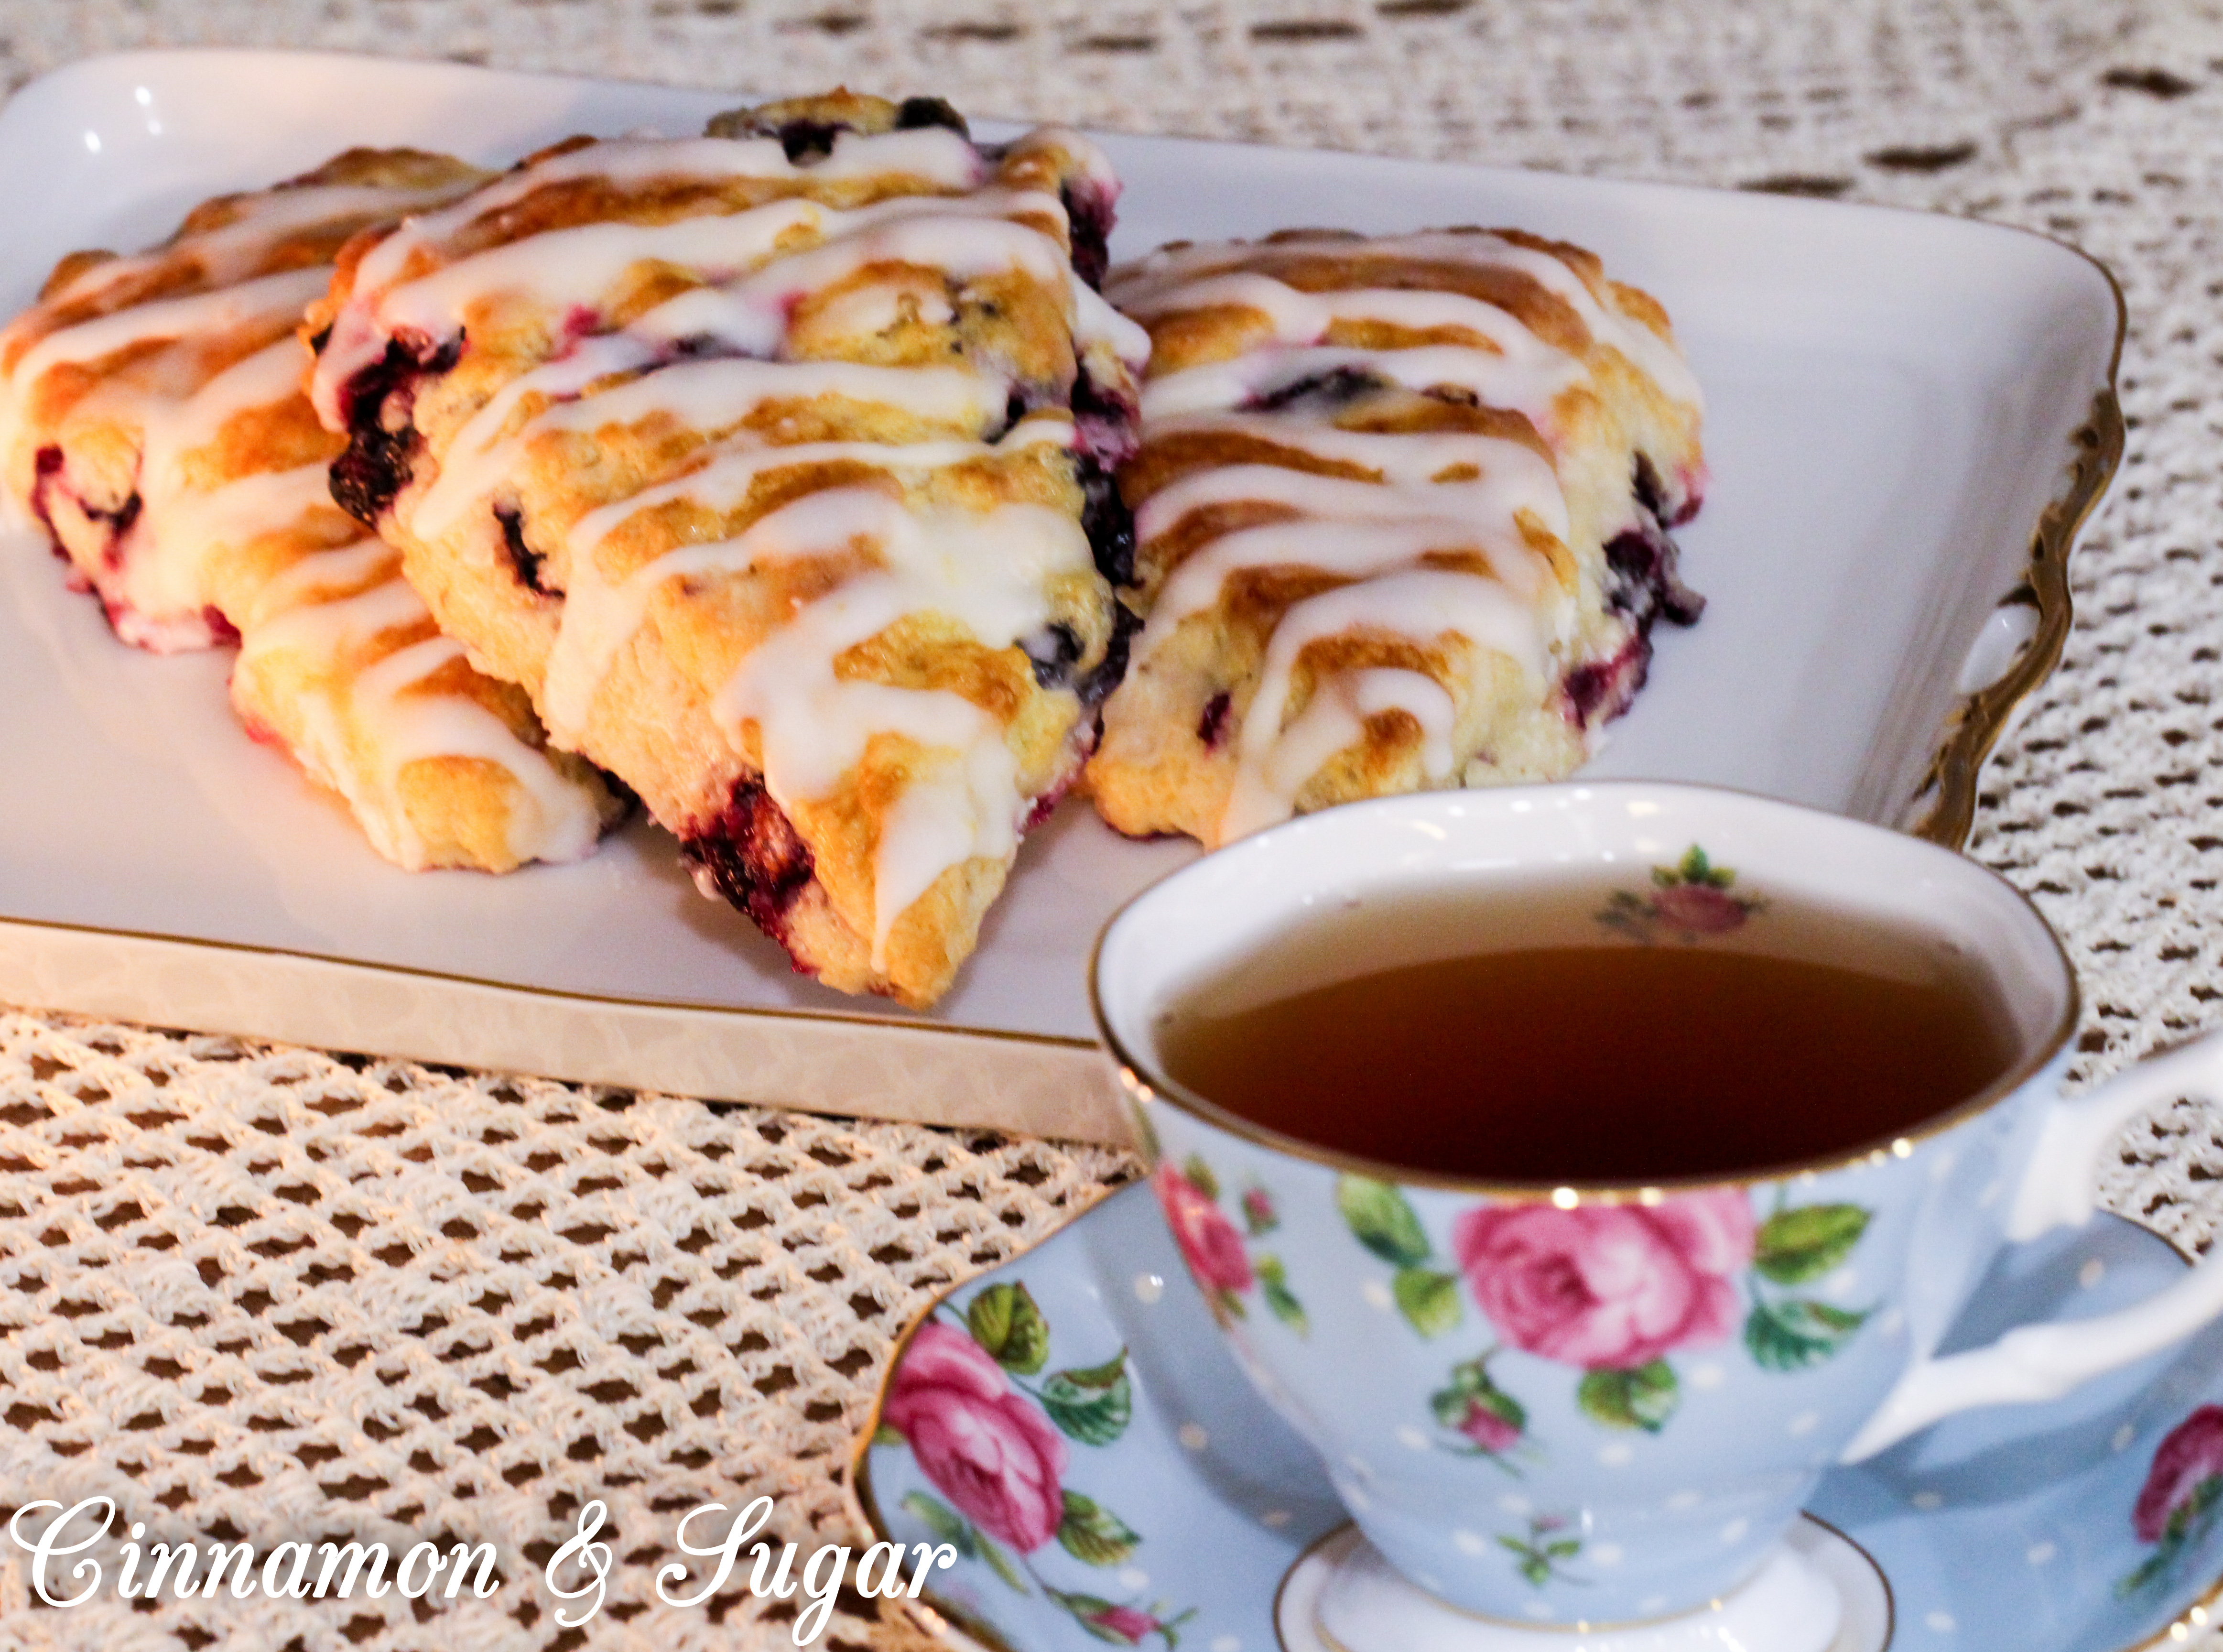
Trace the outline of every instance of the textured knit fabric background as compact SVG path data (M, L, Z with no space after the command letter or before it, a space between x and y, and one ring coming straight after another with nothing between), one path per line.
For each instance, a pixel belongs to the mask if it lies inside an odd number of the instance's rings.
M585 1635L560 1633L529 1579L420 1623L404 1602L30 1609L19 1567L0 1562L0 1649L656 1648L785 1644L789 1629L736 1592L711 1613L658 1605L648 1584L677 1510L772 1494L783 1536L847 1542L839 1478L892 1337L937 1289L1043 1237L1135 1167L1107 1151L727 1108L32 1015L0 1015L0 1504L104 1492L167 1537L468 1537L538 1561L591 1496L609 1501L621 1558L611 1604ZM1873 199L2024 224L2076 243L2111 265L2129 297L2126 463L2075 565L2079 619L2064 664L1989 771L1973 850L2030 890L2070 943L2088 991L2080 1081L2223 1018L2223 8L2107 0L1118 0L1028 5L1004 0L0 0L0 68L11 85L97 50L190 44L317 46L779 92L827 85L941 92L971 112ZM2189 1244L2208 1235L2223 1144L2207 1113L2186 1106L2133 1132L2111 1200ZM840 1617L834 1644L909 1646L904 1630Z

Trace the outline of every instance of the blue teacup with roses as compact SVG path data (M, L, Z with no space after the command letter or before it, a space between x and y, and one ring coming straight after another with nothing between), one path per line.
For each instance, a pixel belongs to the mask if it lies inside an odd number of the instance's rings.
M1786 804L1698 786L1601 783L1422 794L1333 809L1274 828L1200 861L1137 898L1106 929L1092 968L1099 1026L1133 1109L1168 1228L1244 1371L1317 1450L1354 1521L1397 1573L1442 1603L1513 1624L1559 1627L1653 1620L1701 1608L1794 1559L1781 1540L1820 1476L1969 1406L2045 1399L2183 1338L2223 1310L2223 1272L2211 1260L2159 1296L2107 1320L2022 1327L1992 1346L1943 1358L1935 1352L2000 1248L2091 1214L2097 1164L2132 1113L2178 1094L2223 1094L2223 1047L2205 1041L2154 1061L2074 1101L2057 1094L2078 1006L2071 968L2042 917L2011 885L1954 853L1897 833ZM1256 959L1301 970L1307 914L1454 892L1464 911L1494 890L1523 895L1546 881L1589 886L1583 919L1600 944L1770 949L1772 910L1822 908L1837 923L1929 933L1988 973L2012 1025L2015 1058L1988 1088L1898 1138L1856 1145L1829 1160L1697 1182L1559 1186L1484 1184L1345 1157L1231 1114L1166 1078L1156 1031L1186 993ZM1476 1059L1488 1058L1488 1006L1476 1006ZM1404 963L1390 935L1371 968Z

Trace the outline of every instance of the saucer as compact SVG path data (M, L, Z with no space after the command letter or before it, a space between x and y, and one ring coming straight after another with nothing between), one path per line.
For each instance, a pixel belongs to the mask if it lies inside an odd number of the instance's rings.
M861 1516L879 1539L954 1547L958 1561L931 1574L915 1604L952 1641L1015 1652L1071 1652L1144 1644L1190 1652L1299 1652L1275 1630L1276 1598L1302 1559L1348 1522L1314 1456L1244 1380L1213 1326L1143 1183L1110 1197L1037 1247L946 1295L904 1335L891 1371L930 1327L950 1384L911 1394L910 1440L883 1423L888 1384L855 1452L852 1489ZM2213 1328L2180 1349L2100 1378L2061 1402L1968 1413L1822 1482L1806 1505L1810 1521L1867 1558L1888 1589L1882 1624L1850 1652L2142 1652L2181 1643L2223 1607L2223 1328ZM1986 1280L1944 1350L1984 1343L2016 1321L2094 1315L2150 1295L2185 1265L2168 1243L2130 1222L2103 1215L2085 1228L2010 1250ZM954 1436L1003 1454L999 1479L960 1480L936 1445ZM1533 1510L1500 1479L1476 1488L1516 1529Z

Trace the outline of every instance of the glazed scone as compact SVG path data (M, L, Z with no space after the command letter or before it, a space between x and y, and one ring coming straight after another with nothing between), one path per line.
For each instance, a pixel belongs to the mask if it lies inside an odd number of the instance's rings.
M1111 470L1131 452L1137 375L1148 340L1095 293L1117 182L1092 144L1051 129L991 148L938 100L891 103L843 92L723 116L698 140L574 141L542 154L460 203L350 245L313 324L318 410L350 444L334 468L336 495L401 549L408 577L482 665L527 689L554 739L619 775L681 841L700 885L737 905L828 986L926 1006L947 988L1011 867L1020 834L1072 784L1093 741L1096 705L1124 657L1112 588L1130 547Z
M1700 394L1656 302L1607 277L1589 252L1515 231L1462 229L1373 240L1336 231L1289 231L1258 243L1173 246L1111 275L1106 293L1153 336L1139 454L1120 474L1137 537L1136 607L1147 616L1124 682L1110 698L1086 783L1104 818L1126 834L1187 833L1212 848L1300 811L1405 790L1561 778L1585 760L1599 725L1624 709L1645 678L1655 619L1693 622L1703 602L1681 585L1667 529L1697 512L1703 490Z
M399 574L398 556L331 502L327 467L345 444L320 427L303 388L310 362L296 335L305 305L328 287L332 255L366 224L451 199L486 176L460 162L415 151L356 151L269 191L221 197L196 209L170 242L136 257L77 254L56 269L38 304L0 333L8 481L126 640L161 652L239 640L230 696L251 733L283 748L312 779L340 794L378 852L406 867L465 867L506 872L530 859L570 860L587 852L622 806L588 764L547 749L525 695L472 669Z

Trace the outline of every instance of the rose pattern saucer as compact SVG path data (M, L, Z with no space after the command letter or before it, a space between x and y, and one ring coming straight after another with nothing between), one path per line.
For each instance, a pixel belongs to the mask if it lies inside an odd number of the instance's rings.
M1147 1187L1116 1194L1039 1247L949 1294L904 1337L853 1469L857 1511L879 1538L954 1546L956 1566L935 1573L923 1602L953 1637L1011 1652L1077 1652L1109 1644L1217 1652L1276 1652L1275 1597L1298 1557L1345 1518L1315 1458L1242 1378L1194 1284ZM2100 1379L2062 1402L1968 1414L1823 1481L1808 1509L1873 1560L1891 1586L1893 1652L2143 1652L2181 1642L2223 1604L2223 1332L2210 1332L2179 1350ZM1973 1346L2057 1302L2074 1319L2132 1302L2184 1265L2168 1244L2130 1223L2106 1218L2008 1253L1945 1346ZM1522 1497L1518 1468L1518 1403L1462 1365L1440 1397L1431 1448L1463 1441L1478 1456L1477 1491L1503 1519L1507 1564L1554 1568L1576 1561L1580 1535ZM1200 1182L1184 1169L1198 1239L1219 1248L1231 1295L1281 1316L1263 1289L1260 1240L1271 1240L1271 1197ZM1282 1280L1279 1289L1300 1302L1303 1281Z

